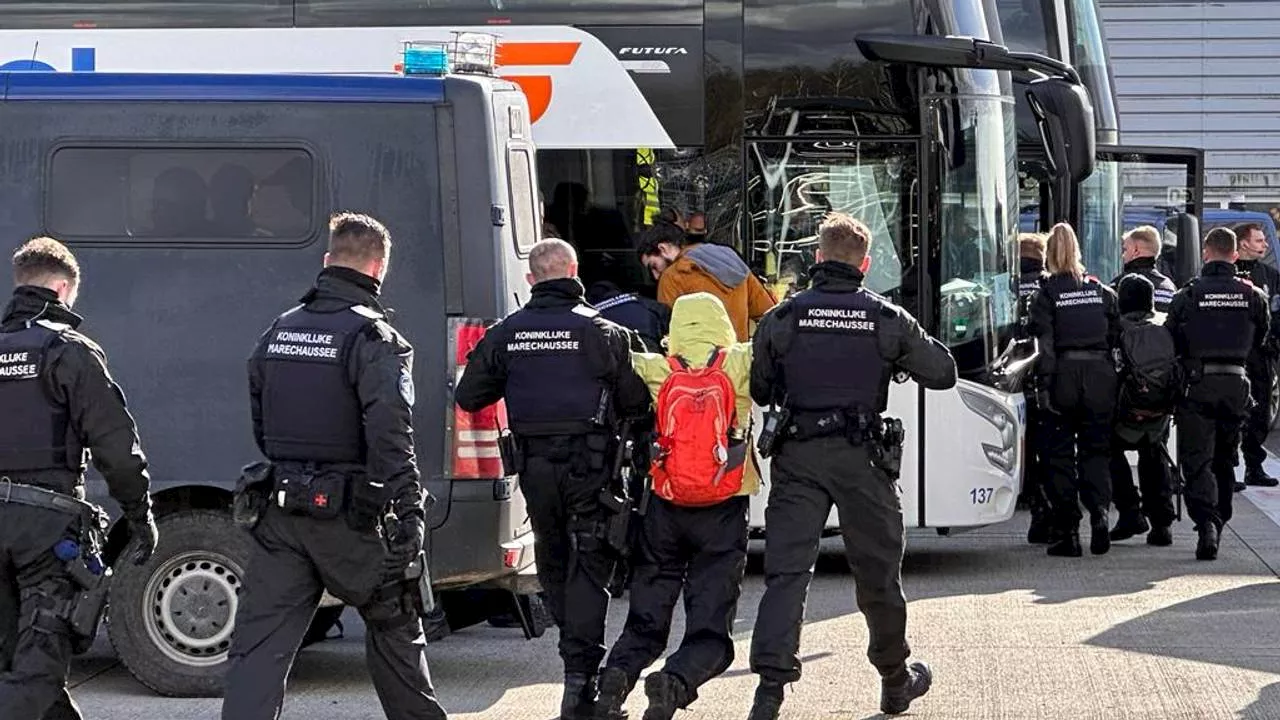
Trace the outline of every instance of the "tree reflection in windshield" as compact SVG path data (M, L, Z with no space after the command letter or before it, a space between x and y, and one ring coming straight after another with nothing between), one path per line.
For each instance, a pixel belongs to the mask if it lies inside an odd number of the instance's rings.
M807 286L817 247L817 227L830 211L847 213L865 222L872 233L871 262L865 286L879 293L896 297L902 285L901 251L909 237L907 210L915 184L915 144L904 143L829 141L751 143L750 149L755 171L748 188L751 261L764 276L777 297L784 297Z

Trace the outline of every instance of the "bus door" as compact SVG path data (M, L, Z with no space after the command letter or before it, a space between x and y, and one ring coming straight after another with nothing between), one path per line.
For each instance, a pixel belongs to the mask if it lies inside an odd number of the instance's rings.
M864 139L847 137L806 137L802 140L759 141L748 143L745 244L743 251L752 267L779 300L807 287L817 248L817 228L828 212L845 212L865 222L871 232L870 264L865 286L912 310L921 292L914 255L919 245L919 143L913 140ZM904 512L913 517L918 458L920 391L913 382L891 385L887 415L901 419L909 429L902 467ZM752 528L763 527L764 495L752 498ZM820 372L865 373L865 368L814 368ZM763 478L768 482L768 460L759 462Z
M1162 231L1163 244L1158 267L1181 287L1198 273L1200 264L1200 221L1203 211L1204 165L1203 150L1187 148L1119 146L1099 146L1094 173L1080 185L1080 221L1078 225L1085 265L1089 272L1108 282L1122 271L1121 238L1126 231L1142 225L1151 225Z

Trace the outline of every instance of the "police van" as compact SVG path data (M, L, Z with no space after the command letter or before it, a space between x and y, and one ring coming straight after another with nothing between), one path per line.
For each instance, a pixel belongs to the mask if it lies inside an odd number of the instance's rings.
M35 234L49 234L71 245L86 273L77 309L87 317L83 330L102 344L137 421L150 468L161 539L158 552L144 567L119 563L110 597L109 636L122 661L144 685L169 696L219 695L250 540L231 521L232 488L242 465L260 458L252 438L245 363L263 329L309 287L322 265L329 213L342 209L370 213L384 222L394 235L391 268L382 296L393 323L415 346L415 448L425 487L437 500L428 517L432 577L453 629L502 615L519 621L527 637L540 634L547 619L536 600L532 531L514 479L503 479L496 445L498 412L455 415L451 393L468 350L489 322L509 313L526 297L525 260L540 231L529 109L519 86L486 73L481 61L460 69L456 55L441 45L415 48L405 74L387 76L0 73L0 237L14 247ZM321 609L311 630L322 634L337 618L341 606ZM121 523L111 532L108 555L120 554L126 535ZM90 494L99 501L107 497L100 479L91 477Z

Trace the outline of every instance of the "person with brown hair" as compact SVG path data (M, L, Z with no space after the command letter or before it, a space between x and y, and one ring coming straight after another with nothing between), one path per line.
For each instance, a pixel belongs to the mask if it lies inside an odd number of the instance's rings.
M1264 468L1267 452L1264 446L1271 429L1270 400L1275 360L1280 350L1280 308L1280 271L1263 260L1269 249L1266 235L1261 226L1255 223L1245 223L1235 227L1239 256L1236 265L1238 272L1245 274L1253 284L1267 295L1272 315L1268 341L1263 351L1251 353L1246 363L1251 389L1253 404L1242 430L1241 449L1246 469L1243 482L1236 483L1234 489L1239 492L1249 486L1276 487L1280 482L1266 472Z
M84 502L84 475L89 457L123 511L129 533L130 560L145 565L157 546L158 532L152 512L147 462L122 392L110 376L102 348L76 330L84 318L72 311L80 288L81 270L71 250L52 238L40 237L25 243L13 256L14 293L0 323L0 502L0 718L80 718L80 713L67 691L66 682L72 656L86 651L92 643L106 598L101 555L105 519L101 509ZM74 615L93 616L90 624L73 623Z
M806 598L825 523L833 506L837 508L841 532L854 577L857 603L870 629L868 657L881 676L881 712L900 714L931 687L932 675L925 663L909 662L910 649L906 639L907 606L900 582L905 535L897 481L903 437L902 423L885 417L890 379L903 372L927 389L944 390L956 385L956 365L947 347L924 332L910 314L863 287L872 237L867 225L845 214L832 213L821 223L812 286L780 304L761 321L752 345L751 398L762 407L783 406L791 418L779 429L772 453L772 480L766 512L766 589L759 608L751 649L751 670L760 676L749 720L776 720L783 701L783 687L801 678L800 641Z
M430 499L421 482L413 435L413 347L386 320L379 298L390 262L391 237L384 225L368 215L341 212L331 217L323 270L298 306L279 316L262 335L248 363L250 407L254 440L271 467L257 490L271 499L249 528L253 547L236 613L222 713L224 720L275 720L283 708L288 672L325 590L357 609L368 628L366 651L368 669L386 716L392 720L445 720L428 672L425 635L405 572L423 551L426 512Z
M1054 515L1054 540L1048 549L1049 556L1080 557L1082 553L1079 536L1080 500L1090 512L1091 553L1104 555L1110 548L1108 513L1111 500L1110 462L1111 426L1117 391L1117 377L1112 353L1121 338L1116 292L1085 273L1075 230L1067 223L1058 223L1050 230L1047 253L1049 277L1031 302L1029 330L1039 341L1040 356L1036 365L1038 403L1044 411L1046 451L1050 475L1051 504Z
M1267 340L1270 317L1266 295L1245 278L1238 277L1234 263L1238 260L1237 237L1229 228L1214 228L1204 237L1202 273L1174 296L1166 324L1174 338L1176 351L1185 364L1188 384L1186 393L1174 416L1178 428L1177 455L1184 479L1187 510L1198 531L1197 560L1213 560L1217 557L1221 529L1231 518L1240 429L1248 414L1250 386L1245 367L1249 354L1263 351Z

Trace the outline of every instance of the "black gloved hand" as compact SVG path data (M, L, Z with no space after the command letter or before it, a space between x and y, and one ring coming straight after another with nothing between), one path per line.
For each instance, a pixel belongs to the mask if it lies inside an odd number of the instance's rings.
M145 508L147 509L125 515L128 523L130 545L135 546L131 556L132 563L138 566L144 565L153 555L157 547L159 539L158 528L150 507Z
M417 509L400 516L394 527L394 534L388 544L388 554L384 561L384 569L388 576L401 577L410 564L416 559L423 548L425 540L425 523L423 515Z

